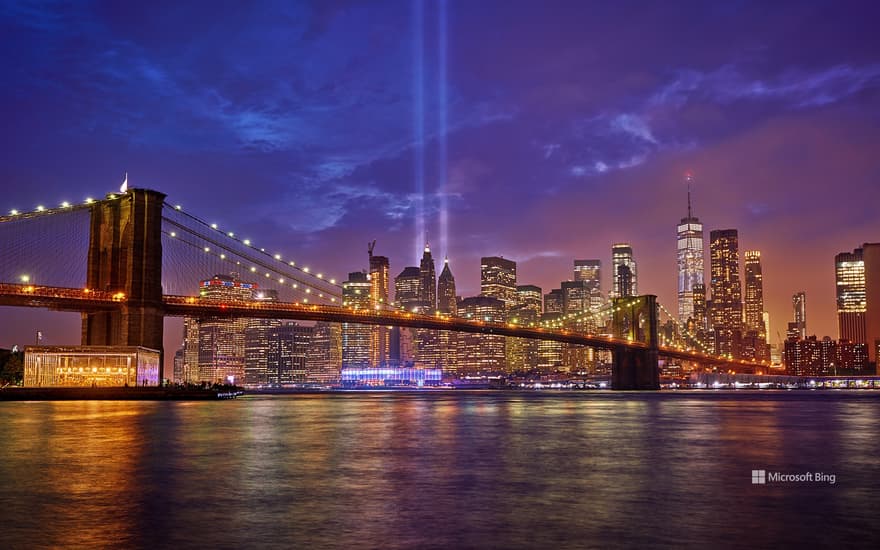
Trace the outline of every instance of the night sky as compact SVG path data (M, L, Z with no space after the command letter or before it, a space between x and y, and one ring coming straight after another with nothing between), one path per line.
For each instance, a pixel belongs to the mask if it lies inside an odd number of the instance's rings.
M416 262L426 233L438 260L448 254L462 296L479 293L479 256L500 255L517 260L519 284L539 284L546 292L571 276L573 258L602 259L604 288L609 289L611 242L631 241L638 264L640 293L655 293L674 312L676 287L675 225L686 213L685 171L694 173L693 210L709 230L736 227L742 248L762 251L766 302L774 341L791 317L791 294L807 291L809 334L837 336L833 255L880 239L880 9L875 2L333 2L260 4L237 2L5 2L0 3L0 115L2 119L2 211L100 196L117 188L126 170L131 186L156 188L197 215L338 278L367 266L367 240L377 239L376 253L390 256L392 276ZM38 323L51 343L78 343L77 316L0 309L0 347L29 343Z

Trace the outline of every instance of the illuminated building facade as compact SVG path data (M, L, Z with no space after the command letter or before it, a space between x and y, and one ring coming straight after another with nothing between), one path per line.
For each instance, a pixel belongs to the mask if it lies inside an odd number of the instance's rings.
M866 343L865 315L866 311L865 282L865 269L862 248L857 248L851 253L844 252L836 255L835 261L837 310L839 329L839 338L858 343Z
M733 229L715 230L710 233L711 275L712 304L710 315L714 338L715 353L721 355L731 355L738 358L741 354L740 346L742 335L742 293L739 272L738 231Z
M441 383L442 373L440 369L425 369L406 367L384 367L367 369L351 368L344 368L341 373L341 381L343 385L348 387L373 386L436 386Z
M550 292L544 295L544 304L543 313L549 313L562 314L564 310L564 301L562 289L552 289Z
M837 291L837 307L840 338L857 343L864 343L868 351L868 361L872 368L876 368L878 352L880 345L880 243L865 243L861 248L857 248L851 253L840 253L835 258L836 285Z
M342 323L342 367L370 367L370 351L371 327L367 325L351 323ZM343 284L343 306L357 310L371 308L371 286L368 275L363 272L352 272Z
M585 260L574 260L574 280L586 282L589 294L589 307L591 311L597 311L603 306L603 298L601 288L601 261L597 259L587 259Z
M159 382L159 373L160 351L140 347L106 346L25 346L24 351L24 375L23 386L28 387L90 387L157 386Z
M798 339L806 339L807 323L806 296L804 291L800 291L792 296L793 317L794 319L793 326L789 326L789 338L793 336Z
M878 355L880 355L880 243L865 243L862 248L865 271L865 281L866 315L865 319L866 333L866 343L868 350L868 361L876 369L878 362Z
M505 337L481 334L461 333L459 336L458 375L480 375L500 373L506 371L505 358ZM462 299L459 305L459 315L464 318L488 322L506 322L506 304L499 299L489 296L477 296Z
M703 226L699 219L692 214L690 185L692 177L687 174L686 179L688 186L688 206L687 217L681 219L677 227L678 296L678 317L681 324L685 326L694 315L694 286L704 284L704 273Z
M333 384L339 381L342 362L342 326L338 323L317 322L313 327L311 341L306 360L307 381L322 384Z
M268 339L269 345L267 356L267 382L271 385L279 385L300 384L307 381L307 360L313 332L313 327L300 325L296 323L286 323L270 330Z
M481 296L499 299L509 308L517 304L516 264L514 261L498 257L482 257L481 262Z
M862 375L869 373L868 364L867 349L864 343L854 343L844 340L836 342L827 337L819 341L814 335L802 340L792 339L787 340L784 345L784 358L787 374L801 376L832 376L845 374Z
M437 284L435 266L429 245L426 243L420 263L419 272L419 292L420 312L429 315L434 315L437 310ZM416 329L414 334L415 340L415 364L420 367L427 368L440 367L442 362L439 331L426 329Z
M763 280L760 251L744 251L745 298L744 302L745 314L745 329L757 331L763 339L764 333L763 312L764 308L763 293Z
M532 310L535 314L539 318L543 310L542 305L542 289L535 285L517 285L517 300L518 306Z
M742 350L742 358L761 361L770 359L769 346L767 345L766 330L764 318L763 279L760 251L744 251L745 295L744 307L745 313L745 321Z
M612 245L612 280L613 284L611 292L609 294L612 298L625 296L621 291L620 270L620 266L627 266L630 276L629 295L638 295L637 284L637 266L633 256L633 251L632 246L628 243L616 243Z
M372 308L383 308L389 305L390 264L388 257L373 255L374 240L368 247L369 260L370 299ZM389 328L384 326L370 326L370 364L375 366L387 364L390 356L390 339Z
M438 303L437 308L440 313L445 315L456 316L458 312L456 294L455 280L449 265L449 261L447 257L444 261L444 266L438 279L438 288L437 293ZM438 336L439 342L440 366L445 374L449 376L456 376L458 368L458 355L457 351L458 341L458 333L451 331L439 331Z
M185 359L195 356L197 360L199 381L242 384L245 380L245 331L248 325L248 320L239 318L208 318L204 319L184 318L186 337ZM256 284L239 280L236 274L226 275L220 274L200 282L199 295L204 300L227 302L246 302L253 301L258 288Z
M456 290L454 277L449 266L449 261L447 257L444 261L444 266L438 279L438 289L437 294L438 300L438 304L437 308L441 313L455 316L457 312Z
M268 366L269 334L270 330L281 325L280 321L273 319L248 319L244 333L244 350L245 354L244 383L248 385L262 385L268 382L267 370ZM278 301L278 293L274 290L258 290L254 297L255 301Z

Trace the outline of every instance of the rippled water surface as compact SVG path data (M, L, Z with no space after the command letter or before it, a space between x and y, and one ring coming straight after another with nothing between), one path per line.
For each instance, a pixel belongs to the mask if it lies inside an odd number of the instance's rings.
M488 392L362 393L246 397L225 402L52 402L0 403L0 545L4 548L64 547L187 548L193 547L376 548L563 548L664 547L871 546L876 542L880 493L880 392L642 393L512 393ZM752 469L792 473L834 474L836 481L752 484Z

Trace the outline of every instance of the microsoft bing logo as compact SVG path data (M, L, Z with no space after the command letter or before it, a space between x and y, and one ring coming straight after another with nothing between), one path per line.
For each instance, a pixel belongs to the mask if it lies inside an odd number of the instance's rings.
M752 480L752 484L766 484L766 470L752 470L751 472Z

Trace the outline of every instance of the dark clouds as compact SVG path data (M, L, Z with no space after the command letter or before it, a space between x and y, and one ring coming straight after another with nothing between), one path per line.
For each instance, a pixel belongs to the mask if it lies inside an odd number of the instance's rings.
M790 294L805 289L809 295L811 331L834 336L832 255L880 237L880 224L871 206L878 204L880 44L872 25L878 14L874 3L630 2L449 2L446 102L441 104L437 2L424 2L423 56L417 56L414 2L321 2L301 4L179 3L158 4L5 2L0 10L0 51L5 83L2 89L4 207L26 209L37 203L79 199L111 190L124 169L135 184L159 188L201 216L339 275L365 267L365 241L379 239L378 252L390 256L394 274L414 261L418 211L436 250L444 240L462 291L477 292L479 255L500 254L519 260L521 279L549 288L570 276L572 258L597 257L608 263L612 241L632 241L639 266L640 288L674 305L675 224L684 213L683 171L696 173L695 206L707 229L738 227L744 248L762 249L772 326L782 328L790 315ZM449 207L449 241L440 232L441 205ZM424 104L423 136L417 136L414 105ZM419 151L424 165L424 195L416 192Z

